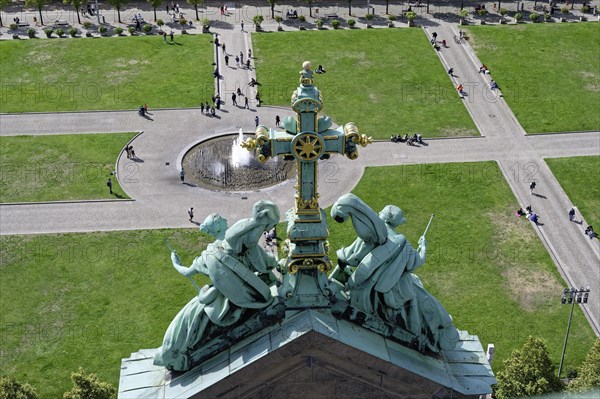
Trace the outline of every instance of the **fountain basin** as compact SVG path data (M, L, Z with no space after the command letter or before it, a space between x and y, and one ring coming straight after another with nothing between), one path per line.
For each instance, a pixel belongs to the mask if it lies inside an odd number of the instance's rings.
M264 163L260 163L254 154L239 146L244 135L239 133L224 135L201 142L191 148L183 157L182 165L187 181L204 188L222 191L244 191L260 189L275 185L295 176L295 161L285 161L279 158L271 159ZM251 134L244 137L251 137Z

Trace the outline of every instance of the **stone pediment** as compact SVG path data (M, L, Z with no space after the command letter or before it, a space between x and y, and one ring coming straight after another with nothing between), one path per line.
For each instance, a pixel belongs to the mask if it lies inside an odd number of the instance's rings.
M455 349L431 356L410 349L356 325L333 317L328 310L305 310L294 314L289 313L283 323L265 329L239 342L193 369L184 373L170 372L164 368L153 365L154 350L143 350L122 361L119 399L140 398L296 398L365 398L369 397L392 398L415 396L442 398L470 397L491 392L490 386L496 382L478 338L462 331Z

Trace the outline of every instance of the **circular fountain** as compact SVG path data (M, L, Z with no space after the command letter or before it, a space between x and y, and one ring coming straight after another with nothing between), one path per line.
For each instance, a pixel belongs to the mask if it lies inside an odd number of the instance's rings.
M259 162L256 156L241 146L245 136L241 128L237 134L225 135L202 142L191 148L183 158L183 168L187 180L196 184L200 187L225 191L238 191L253 190L268 187L284 181L295 174L295 162L277 158L271 159L264 163Z

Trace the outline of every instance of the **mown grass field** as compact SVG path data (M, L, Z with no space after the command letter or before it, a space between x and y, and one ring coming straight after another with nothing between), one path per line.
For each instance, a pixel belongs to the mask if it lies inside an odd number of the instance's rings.
M194 229L178 229L97 233L18 236L0 236L0 335L2 339L1 372L33 384L44 398L58 398L70 385L69 374L80 366L117 386L121 359L140 349L160 346L165 331L174 316L196 293L190 282L172 269L165 237L188 266L211 240ZM529 222L513 216L518 204L494 161L478 163L421 165L369 168L354 191L377 212L390 203L403 208L408 223L398 228L415 246L433 212L435 216L429 232L427 263L416 271L426 288L437 297L453 317L457 327L479 337L485 349L489 342L497 347L492 367L496 371L502 368L502 361L530 335L546 339L553 362L558 365L569 308L559 304L564 283ZM576 307L564 367L579 365L594 342L595 337L582 312ZM331 256L335 263L335 250L350 244L356 238L351 223L339 224L329 219ZM206 284L206 279L198 278L198 285Z
M181 35L176 37L176 45L165 45L160 35L133 37L116 37L96 39L67 39L13 40L0 42L0 68L3 72L0 81L3 93L0 102L0 113L132 109L147 103L150 109L176 107L197 107L201 101L208 100L214 91L213 66L214 58L210 35Z
M436 296L452 316L457 327L479 337L484 348L494 342L496 350L492 366L495 372L503 367L503 361L513 350L521 347L529 335L545 338L553 363L559 364L569 309L560 303L564 282L528 220L515 218L514 211L520 207L495 162L476 163L419 165L367 168L363 177L353 192L364 200L378 213L386 204L395 204L404 211L407 223L397 229L416 247L431 215L435 216L427 236L428 244L427 263L416 271L426 289ZM565 356L565 367L579 364L594 343L595 335L581 311L576 307L567 352ZM356 238L350 221L341 225L329 219L331 249L348 245Z
M600 27L597 22L559 24L552 23L486 26L472 26L465 28L470 38L469 42L482 62L490 69L492 78L497 81L508 104L523 127L529 133L562 132L589 130L600 130L600 114L598 110L600 103Z
M350 121L356 122L361 132L378 139L388 139L393 134L421 132L425 137L480 135L425 35L420 29L371 29L367 30L305 31L277 33L256 33L252 35L258 82L262 84L259 88L262 100L271 105L290 106L291 93L298 87L300 70L304 61L311 60L314 71L319 64L325 67L327 73L314 75L316 86L321 92L325 105L322 115L328 115L338 124L342 125Z
M20 202L128 198L121 188L116 177L110 174L115 170L115 163L122 149L136 133L113 133L107 134L55 135L25 136L0 136L0 164L2 168L0 183L0 202ZM106 182L110 176L113 186L113 195L110 194Z

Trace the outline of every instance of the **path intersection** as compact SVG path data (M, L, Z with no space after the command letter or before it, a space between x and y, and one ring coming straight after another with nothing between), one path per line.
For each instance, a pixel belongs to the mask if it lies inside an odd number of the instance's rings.
M132 143L141 162L132 162L121 154L117 162L119 183L132 200L120 200L17 204L0 204L0 235L191 227L185 210L193 205L198 221L215 211L234 221L247 216L258 199L272 199L282 211L293 207L294 178L270 188L255 191L226 193L202 189L179 182L179 170L183 154L194 143L226 133L236 133L240 128L249 133L254 131L254 119L257 114L262 124L273 126L276 114L282 118L294 114L290 108L256 106L253 89L246 85L255 76L254 69L235 68L235 55L241 51L246 56L252 45L249 31L253 12L269 15L264 8L244 6L241 12L246 22L244 31L239 27L240 13L233 13L228 23L211 29L225 46L231 57L229 67L225 66L223 49L216 50L215 55L222 78L216 86L226 104L215 119L202 114L199 109L152 110L153 121L142 118L134 111L21 114L0 114L0 135L72 134L106 132L141 131ZM600 132L591 132L527 136L502 97L489 89L489 76L478 73L479 60L468 43L457 44L447 38L448 46L438 53L443 66L459 72L468 95L462 100L483 137L428 140L428 147L415 147L379 141L361 150L357 161L336 156L320 164L319 187L321 207L328 207L340 196L352 190L361 178L365 166L373 166L484 161L495 160L520 204L530 205L543 216L544 224L534 227L567 283L572 287L589 286L595 299L600 292L600 247L597 240L588 240L583 233L586 222L581 225L569 222L566 212L573 205L543 159L570 156L600 155ZM458 34L457 25L436 19L424 24L423 31L430 36L434 29L440 37L451 38ZM596 334L600 334L600 300L591 300L583 309ZM540 183L540 196L530 196L526 173L514 174L515 170L527 171L534 165L534 179ZM250 109L243 109L243 98L239 107L231 106L231 93L241 86L250 99ZM276 31L277 24L269 20L262 24L266 30ZM151 10L134 10L149 20L153 20ZM357 13L365 11L354 7Z

